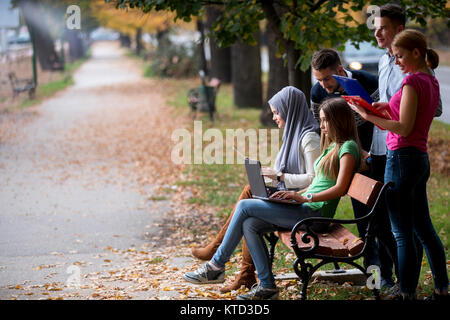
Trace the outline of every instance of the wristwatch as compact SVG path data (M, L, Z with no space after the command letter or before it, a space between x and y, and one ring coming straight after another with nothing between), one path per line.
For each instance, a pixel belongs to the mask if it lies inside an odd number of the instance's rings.
M309 193L305 195L305 197L307 201L307 202L311 203L313 199L313 194Z
M277 173L277 181L280 182L281 181L281 177L283 173L281 171Z

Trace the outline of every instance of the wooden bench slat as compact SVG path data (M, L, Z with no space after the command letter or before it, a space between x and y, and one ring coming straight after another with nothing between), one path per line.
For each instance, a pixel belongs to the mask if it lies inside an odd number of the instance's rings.
M339 224L333 224L326 233L321 233L317 234L320 243L316 249L316 253L327 256L340 257L354 256L360 252L364 246L364 242L353 234L343 226ZM311 248L313 244L313 238L309 244L302 242L301 238L305 232L303 231L299 231L296 236L298 247L305 250ZM279 231L277 234L281 241L290 248L290 243L291 231Z
M339 242L344 244L348 250L349 255L352 256L358 254L362 249L364 245L364 242L358 237L354 235L354 234L344 227L341 225L335 224L332 226L333 230L334 231L330 232L334 238L336 238Z
M353 178L350 186L348 190L347 195L353 198L370 207L372 207L375 202L380 190L383 185L382 183L360 174L356 173Z

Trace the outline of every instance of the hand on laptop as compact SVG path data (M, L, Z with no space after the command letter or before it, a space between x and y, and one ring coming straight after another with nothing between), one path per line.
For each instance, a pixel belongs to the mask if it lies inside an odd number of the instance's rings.
M270 196L270 198L277 199L290 200L294 200L298 202L302 203L306 202L306 199L297 192L293 191L278 191L276 192Z
M262 175L269 178L273 180L277 180L277 173L273 168L269 167L261 167Z

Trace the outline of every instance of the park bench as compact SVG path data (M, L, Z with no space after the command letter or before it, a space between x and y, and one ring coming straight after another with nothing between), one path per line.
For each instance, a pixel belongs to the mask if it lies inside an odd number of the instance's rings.
M35 91L35 87L36 87L34 82L33 79L18 79L15 73L11 71L8 75L13 91L13 98L14 98L19 94L22 92L28 91L28 94L30 99L34 97Z
M335 271L340 272L339 263L345 263L354 266L364 274L368 280L370 274L366 269L354 261L365 255L368 240L374 237L374 225L373 221L376 214L379 201L384 195L385 189L394 183L390 182L384 185L377 181L360 174L356 173L351 182L347 195L368 206L370 210L366 216L356 219L334 219L322 217L312 217L301 220L290 230L281 230L268 234L266 238L270 244L270 258L273 263L275 247L279 239L294 252L297 257L293 264L293 268L296 274L301 281L300 300L307 300L307 288L314 272L324 265L334 263ZM368 221L366 232L363 240L344 227L343 224L355 224ZM379 292L375 285L372 290L375 298L379 300ZM306 261L310 259L320 259L316 265Z
M215 102L216 98L221 82L218 78L212 78L207 84L206 82L204 73L200 72L202 80L202 84L200 87L191 89L188 92L188 102L191 109L191 112L195 118L198 112L208 112L212 122L214 118L215 106Z

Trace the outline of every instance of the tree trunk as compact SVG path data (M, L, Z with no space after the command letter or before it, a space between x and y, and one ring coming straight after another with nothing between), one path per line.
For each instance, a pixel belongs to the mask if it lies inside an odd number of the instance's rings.
M281 23L280 17L284 14L282 8L277 5L273 0L261 0L262 7L269 25L272 29L277 40L279 40L286 51L288 63L289 85L294 86L303 91L308 101L310 101L311 79L311 71L309 67L304 73L299 66L295 67L298 60L301 55L301 51L295 48L295 43L292 41L284 39L280 29Z
M136 43L136 53L138 56L140 55L143 48L142 41L142 28L137 28L136 33L135 39Z
M288 65L288 71L289 85L293 86L301 90L305 95L308 102L310 101L310 91L312 86L311 83L311 71L310 66L306 71L302 71L298 65L296 68L296 64L301 55L301 51L296 49L293 41L289 41L286 49L287 53Z
M22 11L28 29L34 42L36 52L40 65L43 70L62 70L63 65L54 47L54 43L49 31L47 24L42 19L43 14L40 5L37 1L28 1L22 0L17 3Z
M84 55L84 51L83 44L80 33L80 32L81 31L73 29L75 30L67 30L66 33L66 37L69 44L69 53L70 61L74 61L80 58Z
M197 19L197 30L198 30L200 34L199 48L200 62L199 69L204 71L205 75L205 76L209 75L205 53L204 46L204 38L205 40L204 31L204 26L203 22L199 19L198 21Z
M246 107L261 108L262 106L262 90L261 67L261 58L259 42L259 31L255 37L258 41L258 43L255 47L239 41L232 46L232 78L234 97L234 103L240 108Z
M266 28L266 35L268 51L269 63L269 71L267 89L266 93L266 97L264 100L264 107L261 114L260 119L261 123L265 126L276 126L272 119L272 113L268 103L265 103L274 95L284 87L289 85L288 70L284 63L283 59L276 56L277 50L277 45L275 35L271 28L268 25Z
M123 47L130 48L131 44L131 41L129 35L121 33L120 34L120 43L121 47Z
M231 47L223 48L219 48L213 36L212 37L212 32L210 31L209 42L211 54L210 77L215 77L220 79L222 83L231 83ZM206 10L207 20L206 26L209 31L211 30L212 24L219 18L222 13L221 9L215 6L207 6Z

